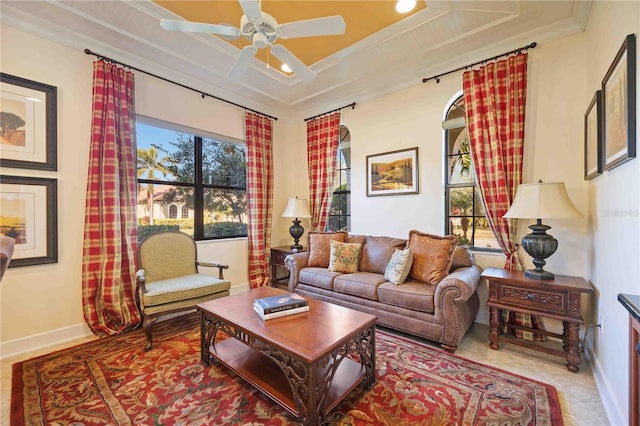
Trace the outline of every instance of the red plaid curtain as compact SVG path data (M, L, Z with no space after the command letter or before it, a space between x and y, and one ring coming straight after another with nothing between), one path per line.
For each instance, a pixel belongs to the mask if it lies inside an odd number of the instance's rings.
M463 76L463 88L466 111L466 120L474 166L482 201L489 224L506 258L505 269L521 269L520 260L517 255L516 225L503 217L508 210L514 198L518 186L522 180L527 79L527 53L521 53L502 61L494 62L475 70L465 72ZM506 323L544 329L542 318L525 314L503 310L503 318ZM545 340L545 336L539 334L513 328L514 336L528 340ZM507 330L513 329L507 326Z
M339 141L340 113L336 112L307 121L307 146L308 168L310 191L310 206L312 217L312 229L324 231L331 202L332 188L336 164L336 158Z
M134 81L133 74L114 64L99 60L94 62L92 131L91 138L85 215L82 280L84 317L87 324L95 334L102 336L117 334L136 327L140 322L140 314L136 305L135 255L137 244L136 205L136 163Z
M271 234L273 191L272 135L272 120L267 117L247 111L245 115L245 124L247 155L247 188L248 230L248 272L250 288L255 288L270 285L268 251L270 246Z

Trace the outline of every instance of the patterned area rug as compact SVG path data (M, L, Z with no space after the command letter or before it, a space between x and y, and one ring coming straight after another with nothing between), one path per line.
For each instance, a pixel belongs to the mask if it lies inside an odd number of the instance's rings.
M159 323L154 329L154 350L143 352L145 338L142 330L87 343L13 365L11 425L296 425L296 420L290 414L222 366L204 367L199 360L199 315L191 314ZM563 420L555 387L448 354L441 350L381 331L376 332L377 382L370 392L359 386L329 414L330 425L563 425Z

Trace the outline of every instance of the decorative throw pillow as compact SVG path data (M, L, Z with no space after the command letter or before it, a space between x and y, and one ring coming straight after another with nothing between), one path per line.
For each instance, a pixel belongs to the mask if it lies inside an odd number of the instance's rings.
M328 232L310 231L308 234L309 241L308 245L309 251L309 255L308 266L315 267L320 267L327 268L329 264L330 250L330 241L333 240L343 242L347 240L347 232L343 231L337 232Z
M332 240L330 242L330 259L328 269L329 271L347 273L353 273L358 272L358 263L361 244L355 243L344 243Z
M410 249L400 250L396 248L387 266L383 277L388 281L396 285L402 284L406 279L413 263L413 256Z
M413 279L435 285L439 283L448 273L452 262L453 254L457 244L457 237L452 235L446 236L439 236L423 233L412 229L409 234L408 248L410 248L413 254L413 264L409 276Z

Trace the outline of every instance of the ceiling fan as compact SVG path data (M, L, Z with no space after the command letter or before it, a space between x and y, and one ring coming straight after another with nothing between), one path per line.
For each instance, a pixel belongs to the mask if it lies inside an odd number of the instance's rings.
M304 81L311 81L317 76L314 72L286 48L279 44L274 44L278 38L287 39L316 36L344 34L346 25L342 17L338 15L279 24L271 15L261 11L259 0L238 0L244 14L241 18L239 29L229 24L214 24L162 19L160 23L164 30L189 32L212 33L230 40L235 40L242 36L253 43L243 48L227 75L228 79L239 80L247 70L258 49L269 47L272 54L283 63L288 65L292 71Z

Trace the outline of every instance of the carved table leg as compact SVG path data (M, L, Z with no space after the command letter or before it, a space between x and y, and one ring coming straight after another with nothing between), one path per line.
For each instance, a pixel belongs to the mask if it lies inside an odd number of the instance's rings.
M489 337L490 343L489 345L491 349L495 350L499 349L499 330L501 325L500 320L500 310L494 307L490 307L490 326Z
M581 357L579 351L579 324L574 322L563 321L564 331L564 347L566 354L566 358L567 362L566 366L569 371L575 373L579 372L579 365L581 361Z
M206 365L210 365L211 361L215 361L210 352L210 346L214 344L215 338L218 328L218 323L208 316L206 314L203 310L201 313L201 362Z

